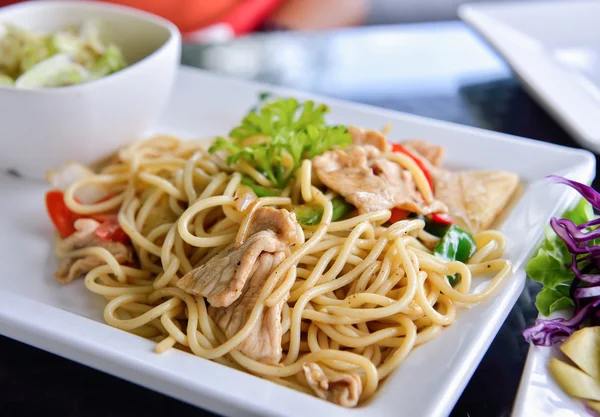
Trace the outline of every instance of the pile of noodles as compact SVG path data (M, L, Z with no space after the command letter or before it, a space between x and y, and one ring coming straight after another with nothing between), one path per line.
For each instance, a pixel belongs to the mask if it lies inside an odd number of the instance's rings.
M117 212L119 224L131 239L140 266L121 266L108 251L98 247L83 249L59 256L97 255L107 262L86 274L85 285L91 291L108 299L103 316L109 325L156 341L156 352L161 353L175 347L311 394L301 368L307 362L314 362L333 372L357 374L362 382L361 403L373 396L380 382L396 369L414 348L433 339L456 320L460 306L476 304L492 296L509 273L512 265L501 257L505 249L505 238L497 231L483 231L475 235L477 250L468 263L441 261L428 249L437 238L425 232L422 219L404 220L385 228L391 211L383 210L332 222L332 200L337 194L316 188L309 159L305 161L281 196L260 198L258 205L292 210L294 205L309 202L323 207L322 221L316 226L297 226L297 241L288 257L269 276L245 325L234 337L227 339L207 313L207 303L203 297L190 295L174 285L184 274L201 265L233 242L244 227L245 213L238 211L235 204L242 174L250 176L259 184L269 186L268 180L249 165L228 166L219 156L208 154L202 143L161 136L132 144L104 163L96 175L73 184L65 192L66 205L77 214ZM252 360L236 349L251 331L264 308L274 305L289 295L282 314L284 357L279 365L269 365ZM79 189L95 183L111 191L112 198L96 204L82 205L74 197ZM477 294L472 291L472 277L485 274L492 276L486 287ZM415 165L398 154L385 154L388 158L413 171ZM456 288L450 286L445 276L459 273L461 278ZM160 211L165 221L154 221L151 216ZM417 186L422 175L414 171Z

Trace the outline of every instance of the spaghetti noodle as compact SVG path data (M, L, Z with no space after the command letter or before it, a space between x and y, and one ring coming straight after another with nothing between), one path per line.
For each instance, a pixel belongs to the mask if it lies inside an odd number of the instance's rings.
M117 212L118 225L130 239L137 261L122 265L109 250L96 246L58 253L61 258L97 257L102 261L85 275L86 289L107 299L104 317L108 325L154 340L158 354L176 348L346 406L356 406L374 395L380 382L396 370L414 348L433 339L456 320L461 305L479 303L491 297L509 275L512 265L501 258L507 244L501 233L488 230L475 233L476 250L468 262L445 261L431 251L440 239L424 230L425 222L419 218L407 218L390 225L390 209L351 215L334 222L332 200L338 196L315 178L312 161L306 158L279 196L252 197L248 204L243 204L243 175L262 186L271 185L262 173L244 162L229 166L219 154L211 154L198 142L183 141L163 135L135 143L120 151L94 174L70 184L64 191L64 201L68 209L82 218ZM275 265L254 298L245 323L229 338L204 296L192 294L178 286L178 281L229 248L242 246L249 237L249 222L260 207L285 209L292 214L294 207L308 202L323 212L319 221L312 225L294 224L294 241L279 264ZM276 363L266 363L248 356L240 348L268 309L281 304L281 359ZM419 167L408 156L387 152L382 157L410 172L426 201L433 200L432 191ZM76 197L83 188L98 185L109 195L101 202L81 203ZM493 275L483 291L473 293L473 276ZM446 276L460 275L460 280L453 288Z

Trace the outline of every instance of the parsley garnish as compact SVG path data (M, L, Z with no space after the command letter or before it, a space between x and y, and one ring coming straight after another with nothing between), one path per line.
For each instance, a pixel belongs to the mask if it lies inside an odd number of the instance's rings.
M332 126L325 123L324 116L330 109L324 104L315 105L312 100L301 103L294 99L281 98L263 104L260 108L250 111L244 118L241 124L233 129L229 134L230 140L219 136L209 150L212 153L223 150L228 156L227 162L232 165L243 159L266 176L275 188L283 189L295 172L301 165L303 159L311 159L337 146L342 147L351 143L351 137L345 126ZM261 101L267 97L261 97Z

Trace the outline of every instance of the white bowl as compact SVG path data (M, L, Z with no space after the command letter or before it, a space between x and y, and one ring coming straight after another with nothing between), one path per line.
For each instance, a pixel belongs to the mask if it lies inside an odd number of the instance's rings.
M181 51L181 36L175 25L162 18L130 8L98 2L44 2L29 2L0 8L0 22L15 24L32 30L44 32L53 31L68 25L78 25L90 18L98 18L106 26L105 40L119 46L129 64L127 68L92 82L72 86L55 88L21 89L10 87L0 87L0 170L13 170L26 177L43 178L46 170L67 161L73 160L89 163L116 150L122 145L143 135L161 113L170 94L179 64Z

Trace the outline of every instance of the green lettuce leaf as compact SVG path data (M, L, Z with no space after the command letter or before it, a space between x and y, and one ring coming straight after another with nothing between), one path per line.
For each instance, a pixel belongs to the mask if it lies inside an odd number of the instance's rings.
M566 210L562 217L568 219L572 220L575 224L579 225L583 223L587 222L591 220L595 217L593 211L592 205L582 198L575 207L570 209Z
M114 45L109 45L106 49L105 53L91 66L90 71L95 78L100 78L118 71L125 68L127 64L119 48Z
M547 237L542 244L536 256L531 259L526 266L526 273L532 279L543 284L544 287L553 288L558 285L566 282L570 282L574 279L574 274L570 269L565 266L571 262L571 257L564 244L554 233L550 228L550 232L546 231Z
M127 64L119 48L114 45L104 46L101 39L99 23L94 20L89 20L82 23L81 28L66 28L47 34L40 34L13 25L0 23L0 74L15 80L14 86L18 88L43 87L54 87L77 84L93 80L107 75L125 68ZM3 77L3 85L8 85L8 78ZM69 62L65 63L67 57Z
M536 298L536 306L541 313L547 316L554 311L571 307L574 304L569 295L569 286L574 278L574 274L566 265L570 264L572 258L564 243L549 226L545 226L545 238L536 255L526 264L526 273L532 279L543 284L543 288ZM582 198L574 208L565 211L562 217L572 220L576 224L581 224L590 221L594 216L592 206Z
M569 294L569 285L562 284L553 288L545 287L538 294L536 298L536 307L544 316L548 316L555 311L574 307L574 303Z

